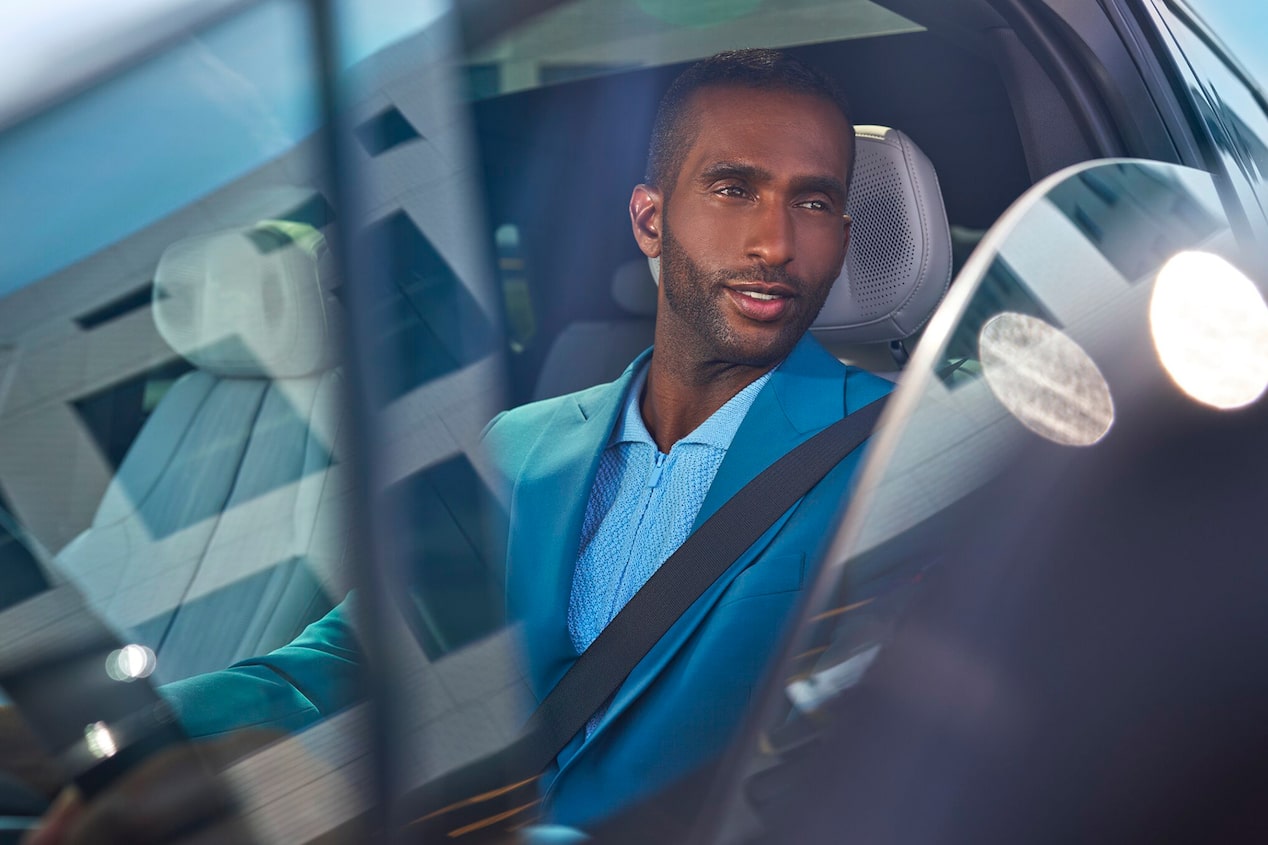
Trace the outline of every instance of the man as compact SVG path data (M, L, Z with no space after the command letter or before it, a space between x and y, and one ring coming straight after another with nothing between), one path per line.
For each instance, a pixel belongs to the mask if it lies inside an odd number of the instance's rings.
M691 67L669 88L655 122L645 183L635 187L628 207L634 235L644 254L659 261L660 288L654 343L616 382L505 412L488 426L484 443L511 496L507 591L510 614L523 622L532 690L540 700L644 582L692 531L765 467L827 426L886 394L889 383L841 365L806 334L843 265L851 221L844 211L855 142L848 107L834 85L814 70L771 50L723 53ZM830 525L845 499L860 456L854 453L779 519L689 608L561 754L544 780L549 818L585 828L697 769L721 751L757 683ZM192 734L205 736L249 725L296 727L345 704L357 655L343 605L285 648L227 670L166 687Z
M742 51L708 58L681 75L665 96L653 131L646 183L634 189L629 208L634 235L644 254L660 261L660 289L653 349L636 360L616 383L508 411L490 425L484 441L513 488L507 584L510 614L524 622L534 694L543 698L587 645L687 535L760 471L802 441L887 392L887 382L842 366L806 334L842 267L850 231L845 202L854 141L848 110L832 84L803 65L771 51ZM553 818L583 827L694 769L718 753L736 724L794 604L805 574L844 498L859 456L852 455L772 527L677 621L589 726L561 754L547 794Z

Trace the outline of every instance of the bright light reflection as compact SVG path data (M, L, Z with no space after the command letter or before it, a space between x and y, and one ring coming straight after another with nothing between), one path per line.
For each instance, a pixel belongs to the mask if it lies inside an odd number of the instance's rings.
M1154 283L1149 312L1153 342L1162 365L1177 386L1196 401L1220 409L1231 409L1246 406L1260 397L1268 386L1268 305L1254 283L1225 259L1207 252L1187 251L1176 254L1162 267Z
M111 652L106 661L106 669L108 676L117 681L130 681L149 676L156 667L156 657L153 651L145 646L137 644L129 644L120 649Z
M95 722L85 727L84 732L86 747L91 754L98 759L105 759L114 756L117 752L117 745L107 725L103 722Z
M1108 385L1093 361L1080 346L1055 327L1035 317L1015 312L1004 312L994 317L983 326L979 336L981 364L987 383L1001 404L1027 428L1039 435L1062 445L1085 446L1094 444L1106 434L1114 420L1114 408Z

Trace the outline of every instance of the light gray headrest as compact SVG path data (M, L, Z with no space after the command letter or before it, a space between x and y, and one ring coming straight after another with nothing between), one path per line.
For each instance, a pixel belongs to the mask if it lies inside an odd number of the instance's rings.
M338 354L339 308L330 291L333 276L331 261L323 236L312 226L288 221L262 221L254 225L186 238L169 246L160 259L155 277L153 311L157 328L169 346L200 369L226 376L287 378L304 376L332 367Z
M952 255L949 228L937 177L930 161L903 132L888 127L860 125L856 127L857 151L847 211L854 217L846 264L812 329L826 343L860 344L902 339L913 334L928 320L951 282Z

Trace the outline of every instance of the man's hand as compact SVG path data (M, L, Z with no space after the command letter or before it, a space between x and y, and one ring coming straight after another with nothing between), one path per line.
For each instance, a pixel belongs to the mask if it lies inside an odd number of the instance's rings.
M169 845L211 845L215 843L249 843L253 841L245 821L238 814L231 794L217 773L237 759L267 744L279 735L273 732L249 731L237 733L220 740L169 749L153 756L87 803L72 787L64 791L47 814L41 827L23 841L23 845Z

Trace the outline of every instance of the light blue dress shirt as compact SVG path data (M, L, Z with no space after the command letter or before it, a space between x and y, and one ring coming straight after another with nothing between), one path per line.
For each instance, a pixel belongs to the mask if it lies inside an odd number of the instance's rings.
M646 427L640 409L640 399L647 376L646 364L631 384L622 415L602 455L584 517L579 556L573 577L568 616L569 633L578 652L584 651L650 577L690 534L695 519L729 446L758 393L770 378L770 371L743 389L689 434L674 444L668 454L661 453Z

